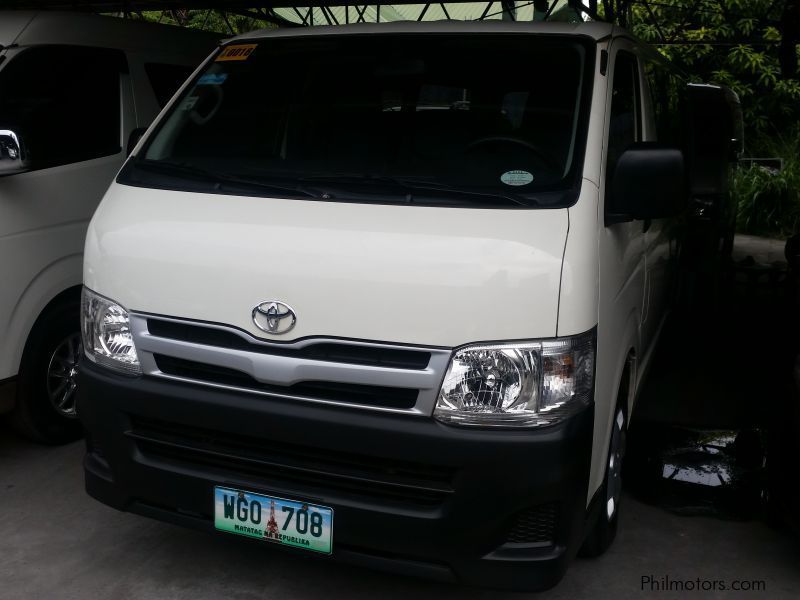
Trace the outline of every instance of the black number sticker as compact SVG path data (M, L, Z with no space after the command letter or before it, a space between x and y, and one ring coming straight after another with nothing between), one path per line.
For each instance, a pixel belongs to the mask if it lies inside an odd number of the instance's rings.
M296 518L296 528L297 532L301 534L305 534L308 530L308 512L306 509L302 509L297 511Z
M294 508L287 506L283 506L282 510L283 512L287 512L289 513L285 522L282 528L282 530L286 530L288 527L292 519L292 517L295 511Z
M322 527L323 519L321 513L315 512L311 512L311 523L310 532L312 536L316 537L320 537L322 534Z

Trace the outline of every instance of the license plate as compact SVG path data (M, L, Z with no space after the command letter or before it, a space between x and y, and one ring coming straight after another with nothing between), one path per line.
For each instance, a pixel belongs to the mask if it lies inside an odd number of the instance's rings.
M327 507L223 487L215 487L215 526L217 530L280 544L323 553L330 554L332 549L332 536L333 510Z

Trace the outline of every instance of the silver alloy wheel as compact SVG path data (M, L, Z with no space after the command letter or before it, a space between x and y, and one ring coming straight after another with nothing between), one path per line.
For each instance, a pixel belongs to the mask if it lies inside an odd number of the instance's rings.
M610 444L609 459L607 467L606 484L606 513L608 521L612 521L618 509L622 487L622 465L625 452L625 423L623 410L619 409L616 414L613 426Z
M50 359L47 372L47 389L48 397L53 407L59 415L68 418L76 418L76 399L75 392L77 385L77 363L82 350L82 345L80 333L73 333L62 341L53 352Z

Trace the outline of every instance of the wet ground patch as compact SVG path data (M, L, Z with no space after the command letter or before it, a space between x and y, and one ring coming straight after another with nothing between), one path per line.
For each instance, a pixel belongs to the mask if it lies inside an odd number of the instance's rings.
M652 368L633 415L626 466L626 487L638 498L677 514L714 516L725 519L764 519L779 526L795 523L800 512L800 500L795 479L800 469L800 414L796 382L793 377L795 359L800 351L797 281L778 252L782 245L746 238L738 239L732 261L705 260L690 266L682 287L682 295L666 326Z

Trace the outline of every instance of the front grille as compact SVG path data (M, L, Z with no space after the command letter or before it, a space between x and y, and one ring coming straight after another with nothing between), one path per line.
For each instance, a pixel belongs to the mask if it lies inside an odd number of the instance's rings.
M261 340L236 327L131 313L131 328L143 374L148 377L175 378L198 385L227 387L276 400L325 403L357 410L368 410L426 416L433 412L443 376L447 369L451 355L451 349L427 347L417 348L406 345L319 337L284 342Z
M301 397L306 397L333 402L367 405L385 408L404 409L414 408L419 390L412 389L332 382L306 381L287 386L266 384L258 381L248 374L237 370L157 354L153 354L158 370L168 375L191 379L196 381L243 388L262 392Z
M251 342L234 332L200 325L147 318L147 328L151 335L174 340L224 348L303 359L402 369L417 370L425 369L429 364L431 356L430 352L373 346L364 346L326 341L314 343L301 348L291 348L274 345L268 346Z
M552 544L554 540L558 515L558 505L555 501L529 508L517 514L506 539L506 543L527 544Z
M295 488L299 485L310 495L321 495L331 491L359 499L376 499L427 507L439 505L453 493L452 482L456 472L454 468L384 458L369 454L357 454L282 442L132 416L131 421L132 427L126 434L135 440L140 451L146 456L174 461L191 466L219 469L229 475L234 473L267 481L273 484Z

